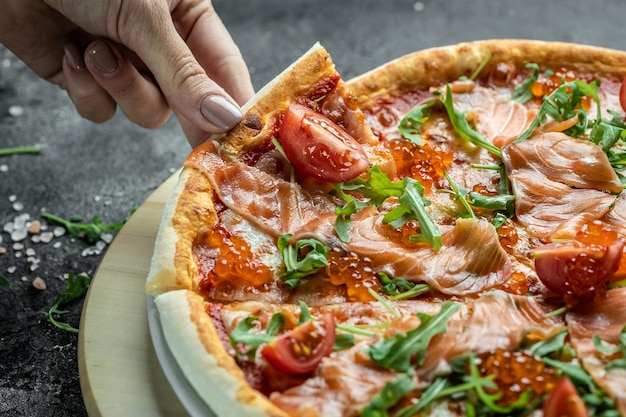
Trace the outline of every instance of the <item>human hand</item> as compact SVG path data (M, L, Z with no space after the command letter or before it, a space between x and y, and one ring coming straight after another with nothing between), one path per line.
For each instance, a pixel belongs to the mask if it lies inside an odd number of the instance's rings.
M239 50L208 0L0 0L0 41L40 76L66 89L80 115L95 122L103 122L113 117L117 105L135 123L148 128L158 127L168 119L171 107L179 120L190 144L195 147L210 134L226 131L239 121L242 115L236 103L242 104L254 94L249 74Z

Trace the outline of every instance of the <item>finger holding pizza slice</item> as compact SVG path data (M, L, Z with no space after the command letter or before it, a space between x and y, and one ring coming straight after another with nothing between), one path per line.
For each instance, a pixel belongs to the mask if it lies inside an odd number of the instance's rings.
M563 404L573 404L570 415L626 415L625 327L623 282L626 266L622 253L626 234L623 191L626 126L619 93L626 69L626 53L572 44L497 39L415 52L347 82L341 79L327 51L318 44L266 86L244 108L244 120L230 132L210 138L190 154L164 212L146 289L155 299L166 341L186 378L217 415L297 416L528 415L556 416Z

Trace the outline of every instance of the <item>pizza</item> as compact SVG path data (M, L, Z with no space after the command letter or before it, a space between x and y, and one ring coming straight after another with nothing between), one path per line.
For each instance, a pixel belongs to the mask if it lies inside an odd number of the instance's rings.
M547 416L626 416L626 257L622 257L626 235L626 123L626 52L564 43L517 40L492 40L429 49L406 55L349 81L342 79L326 49L317 44L267 85L244 108L244 120L227 134L213 136L190 153L165 208L145 289L154 298L167 344L188 381L218 416Z

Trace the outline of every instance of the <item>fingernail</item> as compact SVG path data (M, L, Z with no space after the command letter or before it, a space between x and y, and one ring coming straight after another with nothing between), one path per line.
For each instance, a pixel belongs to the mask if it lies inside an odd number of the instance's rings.
M87 55L98 71L104 74L113 74L119 67L119 60L109 44L103 41L97 41L94 46L87 51Z
M80 49L76 44L69 43L64 46L64 51L67 62L71 68L75 71L79 72L85 70L85 65L83 52Z
M211 123L217 127L224 130L230 129L240 122L243 116L239 108L228 100L221 96L213 95L209 95L203 99L200 106L200 110L203 116Z

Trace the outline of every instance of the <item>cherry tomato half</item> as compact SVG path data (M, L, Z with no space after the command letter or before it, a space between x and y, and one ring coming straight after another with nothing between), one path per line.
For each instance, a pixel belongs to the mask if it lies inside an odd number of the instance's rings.
M262 348L261 353L268 363L278 370L288 374L299 375L314 371L324 357L328 356L332 352L335 341L335 320L332 314L326 313L317 320L310 320L298 326L289 332L280 336Z
M336 124L326 117L305 106L298 104L291 104L286 112L279 128L278 139L289 161L300 171L319 180L327 182L344 182L356 177L365 171L369 164L367 156L361 145L351 136Z
M554 387L544 404L543 409L543 417L560 417L564 416L573 417L589 417L584 403L578 393L574 385L568 377L563 377Z
M597 294L603 294L611 277L617 270L620 264L624 246L616 231L600 222L595 221L585 225L573 240L546 244L534 250L535 264L536 273L544 285L551 290L563 296L564 300L571 305L579 303L592 301Z
M625 76L621 84L619 92L619 98L620 104L623 110L626 111L626 78Z

